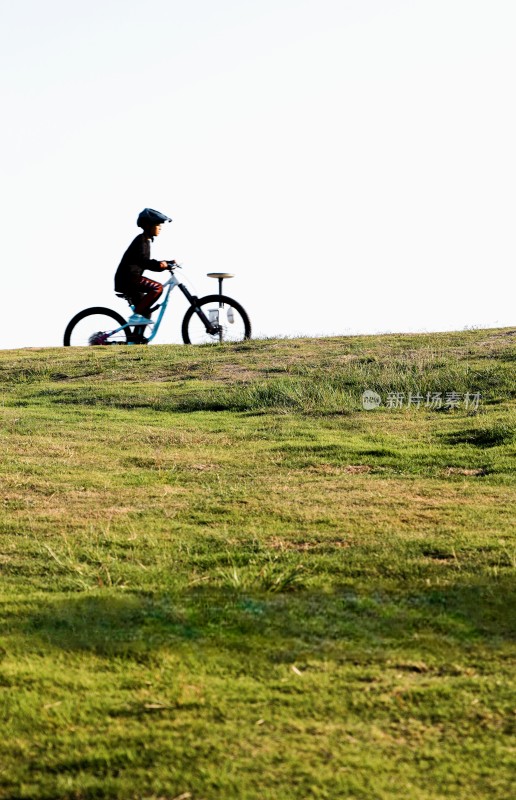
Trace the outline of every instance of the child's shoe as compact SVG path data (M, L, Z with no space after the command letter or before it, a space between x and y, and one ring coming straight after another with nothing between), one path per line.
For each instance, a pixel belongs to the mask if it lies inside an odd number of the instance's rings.
M133 314L128 318L127 323L132 326L138 326L153 325L154 323L152 320L139 314Z
M147 338L140 334L141 335L135 334L132 334L128 335L127 340L129 344L135 344L144 345L148 344L148 338Z

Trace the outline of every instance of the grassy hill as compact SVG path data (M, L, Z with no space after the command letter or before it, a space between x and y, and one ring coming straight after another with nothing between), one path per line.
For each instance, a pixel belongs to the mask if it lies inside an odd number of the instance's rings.
M0 351L0 798L181 798L185 800L299 800L309 798L380 800L509 799L514 772L514 603L516 491L516 331L475 330L462 333L258 341L214 348L178 346ZM383 403L373 411L362 408L362 393L375 391Z

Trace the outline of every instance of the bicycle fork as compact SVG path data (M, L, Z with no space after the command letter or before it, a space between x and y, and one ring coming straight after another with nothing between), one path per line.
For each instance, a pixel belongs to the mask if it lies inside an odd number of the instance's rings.
M203 323L207 331L210 335L214 335L220 332L222 326L218 325L214 325L208 318L199 306L197 305L199 298L191 294L186 286L180 283L177 284L191 305L193 305L196 313Z

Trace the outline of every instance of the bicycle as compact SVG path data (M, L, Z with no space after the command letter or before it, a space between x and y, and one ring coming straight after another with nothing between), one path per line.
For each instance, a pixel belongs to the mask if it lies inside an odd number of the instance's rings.
M205 296L200 298L191 294L187 287L175 277L175 270L182 268L175 261L168 262L169 279L163 284L165 292L162 302L149 311L149 315L159 309L159 314L150 331L148 337L144 338L146 325L133 326L117 312L105 307L90 307L76 314L68 324L64 336L64 346L92 346L145 344L150 343L156 336L167 308L171 293L175 287L179 288L190 304L182 322L181 332L184 344L198 344L242 341L251 337L251 325L247 312L239 303L222 293L222 281L235 276L229 273L208 273L209 277L218 279L219 293ZM126 295L117 293L118 298ZM113 320L118 324L113 328Z

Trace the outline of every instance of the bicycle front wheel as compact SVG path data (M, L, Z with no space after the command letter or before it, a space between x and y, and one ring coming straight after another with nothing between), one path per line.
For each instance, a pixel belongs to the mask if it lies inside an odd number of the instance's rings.
M185 344L217 344L225 342L238 342L251 338L251 324L247 313L241 305L227 296L215 294L198 299L195 305L190 306L184 317L182 325L182 337ZM209 322L214 332L210 333L205 323L199 314L199 310Z
M126 321L119 313L104 307L93 307L84 310L75 315L66 328L64 336L64 346L113 345L128 344L128 327L120 327L126 325Z

